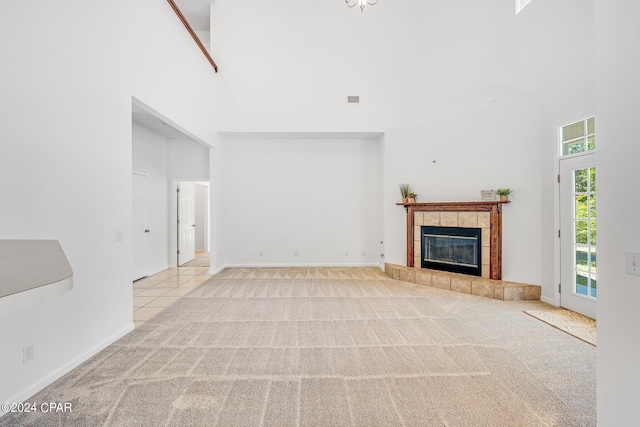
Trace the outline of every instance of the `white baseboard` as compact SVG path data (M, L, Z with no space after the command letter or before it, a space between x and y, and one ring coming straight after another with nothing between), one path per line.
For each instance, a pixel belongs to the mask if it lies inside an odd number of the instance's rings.
M214 275L215 275L221 272L228 267L225 265L224 265L220 267L214 270L215 269L211 269L207 271L207 274Z
M168 265L168 264L163 267L150 271L150 272L147 277L149 277L161 272L168 270L170 268Z
M352 267L374 267L378 268L382 271L386 270L385 269L384 264L372 263L368 263L364 264L226 264L214 270L210 269L206 274L215 275L221 272L227 268L259 268L282 267Z
M557 306L556 302L554 300L547 297L541 296L540 300L543 302L544 302L553 306Z
M60 378L108 346L132 331L135 327L134 323L131 324L105 339L79 356L59 368L42 379L13 397L5 401L9 402L23 402L30 398L34 395ZM7 413L0 410L0 418Z
M337 268L360 267L375 267L380 268L380 264L376 263L302 263L298 264L284 263L273 263L269 264L228 264L223 267L226 268L268 268L272 267L295 268L317 268L330 267Z

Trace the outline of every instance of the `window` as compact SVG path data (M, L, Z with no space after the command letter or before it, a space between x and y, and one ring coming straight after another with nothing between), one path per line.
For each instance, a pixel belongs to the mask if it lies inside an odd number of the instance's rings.
M562 155L569 155L596 149L595 148L595 118L592 117L587 119L564 126L561 130L561 151Z
M515 0L515 4L516 12L515 10L516 15L521 12L524 7L532 0Z
M574 273L576 278L574 292L578 294L595 298L597 294L596 263L596 167L588 167L574 170L573 175L574 217L574 252L575 256Z

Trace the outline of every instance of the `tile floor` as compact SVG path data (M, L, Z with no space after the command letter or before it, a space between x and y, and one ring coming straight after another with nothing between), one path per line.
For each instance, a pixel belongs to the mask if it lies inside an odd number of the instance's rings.
M186 294L196 287L200 285L210 278L209 267L202 266L194 267L185 266L166 270L151 276L133 282L133 319L136 327L141 325Z

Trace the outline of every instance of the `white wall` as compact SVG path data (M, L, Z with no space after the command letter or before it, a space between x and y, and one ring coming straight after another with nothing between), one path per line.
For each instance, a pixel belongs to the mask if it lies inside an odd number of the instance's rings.
M598 329L598 426L634 426L640 424L637 397L640 393L640 336L637 330L640 319L640 277L625 274L625 252L629 250L640 252L640 224L638 217L640 202L638 191L640 184L640 169L638 163L640 148L634 137L634 126L640 116L640 85L637 78L640 73L640 58L635 54L640 34L636 19L640 12L640 4L617 0L595 0L596 52L596 102L598 185Z
M219 142L221 136L216 136L216 141L215 148L209 149L210 177L210 195L209 193L210 207L210 268L210 272L218 272L224 269L226 250L226 226L225 222L226 218L226 198L223 190L225 181L223 168L224 164L222 159L224 151L224 144Z
M70 293L34 307L0 317L0 401L21 401L132 328L131 247L131 188L132 154L131 102L133 96L206 142L213 142L214 126L213 92L215 74L167 3L153 0L94 2L75 0L43 1L4 3L0 20L0 56L2 60L2 78L0 82L0 168L4 179L0 180L0 237L7 239L55 239L60 241L74 271L74 288ZM35 359L27 364L22 364L22 348L32 342L35 349ZM125 241L116 241L115 233L119 230L125 231Z
M168 164L168 173L170 177L177 178L208 178L210 174L209 159L209 148L190 139L169 139L167 147L169 163Z
M150 232L148 237L149 259L149 275L154 274L165 269L169 268L169 188L170 180L168 174L168 164L167 139L143 126L133 122L132 149L133 154L132 165L134 171L149 174L148 219Z
M233 139L224 141L224 199L227 207L225 221L226 265L378 265L380 257L379 213L378 209L380 193L379 188L378 143L377 139L278 139L238 140Z

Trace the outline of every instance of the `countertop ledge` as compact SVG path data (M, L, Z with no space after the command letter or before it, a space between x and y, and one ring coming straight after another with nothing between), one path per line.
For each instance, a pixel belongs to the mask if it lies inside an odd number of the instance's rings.
M15 311L61 295L71 290L73 271L59 242L55 240L0 240L0 313Z

